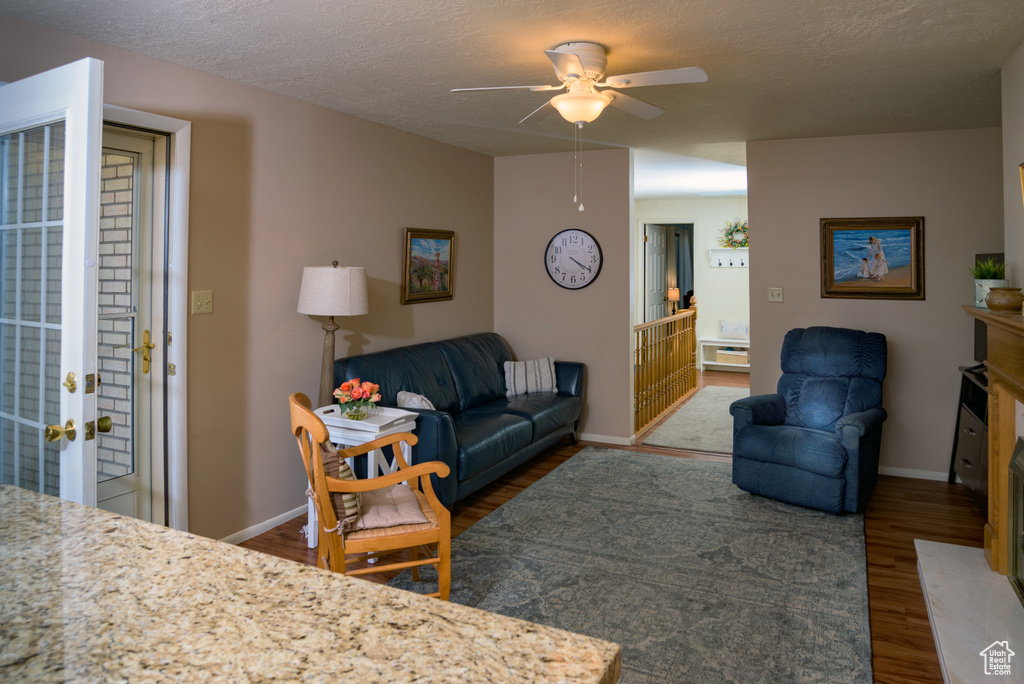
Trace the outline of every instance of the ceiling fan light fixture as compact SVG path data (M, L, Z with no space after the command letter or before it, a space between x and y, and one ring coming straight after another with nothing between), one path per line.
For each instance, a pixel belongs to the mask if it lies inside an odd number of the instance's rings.
M612 97L600 92L567 92L552 98L550 102L565 120L573 124L588 123L598 118L604 109L611 101Z

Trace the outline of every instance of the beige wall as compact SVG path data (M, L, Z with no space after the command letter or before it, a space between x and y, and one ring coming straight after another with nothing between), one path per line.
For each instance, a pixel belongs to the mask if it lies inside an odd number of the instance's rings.
M518 360L552 355L556 360L584 361L588 369L583 431L587 439L627 443L631 434L630 373L630 240L631 210L630 153L626 150L584 152L584 212L578 212L573 204L573 155L569 153L496 158L494 168L494 251L495 331L507 338ZM602 246L603 266L599 278L586 288L571 292L552 283L543 266L543 254L552 235L566 228L580 228L592 234Z
M749 268L711 268L708 250L719 247L718 239L727 222L747 218L747 197L715 197L711 198L638 200L635 204L636 222L640 231L644 223L694 223L694 288L698 303L697 336L717 337L719 333L719 320L737 321L749 320Z
M192 121L189 289L213 289L215 313L188 319L189 527L198 534L219 538L265 521L303 504L304 476L289 429L286 396L295 390L316 397L323 335L319 322L295 312L303 265L365 265L370 279L370 315L340 321L338 356L493 329L493 164L490 158L234 82L3 17L0 23L0 81L13 81L86 56L105 61L105 102ZM449 229L458 233L454 301L399 306L402 233L405 227Z
M752 320L752 393L773 392L780 372L779 357L783 335L791 328L824 325L884 332L888 339L889 359L883 402L890 415L883 432L881 467L891 473L941 476L948 471L959 387L958 366L973 362L973 324L960 306L972 303L973 283L968 271L975 253L1003 251L1003 228L1000 129L990 129L757 142L747 144L750 223L754 232L750 276ZM926 301L837 300L820 298L820 217L925 216ZM784 304L766 304L768 286L784 287Z
M1008 276L1013 286L1024 286L1024 215L1024 204L1022 200L1022 182L1019 168L1024 161L1024 44L1021 45L1004 65L1002 71L1002 104L1004 215L1005 219L1004 238Z

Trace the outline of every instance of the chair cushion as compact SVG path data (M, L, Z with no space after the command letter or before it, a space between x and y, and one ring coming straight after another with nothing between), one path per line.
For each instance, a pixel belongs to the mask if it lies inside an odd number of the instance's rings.
M816 430L833 431L840 417L882 406L882 381L886 373L886 339L884 335L840 328L812 327L788 331L784 341L781 359L783 374L778 383L778 392L786 401L786 424Z
M440 526L437 516L431 508L425 495L417 490L412 490L421 511L428 521L424 523L382 528L374 528L349 532L345 534L345 542L369 540L426 531L435 530Z
M554 393L556 389L556 377L553 357L545 357L540 359L516 362L510 361L504 362L504 374L507 397L514 397L520 395L534 393Z
M362 511L362 504L361 493L357 492L346 493L334 492L330 495L332 507L342 530L349 529L359 517ZM340 458L338 451L332 443L326 442L320 445L324 472L326 476L338 479L349 480L357 480L356 476L346 461Z
M494 413L485 407L470 409L452 418L458 444L458 481L469 479L506 459L513 454L529 445L532 441L533 425L527 418L508 413Z
M749 425L734 436L733 455L742 458L796 468L832 478L842 478L847 460L846 450L837 440L835 434L786 425L776 426Z
M428 520L421 510L410 486L405 484L396 484L385 488L363 492L363 511L352 528L358 530L427 523Z
M503 362L512 360L511 352L503 339L495 333L484 333L475 335L438 342L437 345L447 362L457 390L461 411L504 397L505 393Z

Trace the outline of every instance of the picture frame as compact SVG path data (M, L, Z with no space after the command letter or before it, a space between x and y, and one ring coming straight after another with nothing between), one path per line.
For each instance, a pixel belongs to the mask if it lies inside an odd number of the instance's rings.
M821 298L916 300L925 300L924 217L895 217L891 218L820 218L821 244Z
M454 298L455 252L455 231L409 228L404 231L404 244L402 266L401 304L406 304L450 300Z

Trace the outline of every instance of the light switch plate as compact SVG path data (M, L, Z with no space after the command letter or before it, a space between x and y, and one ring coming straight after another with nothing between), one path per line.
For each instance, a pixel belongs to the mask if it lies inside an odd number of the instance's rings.
M783 287L768 287L768 303L783 303Z
M203 291L192 291L191 306L191 314L213 314L213 290L205 290Z

